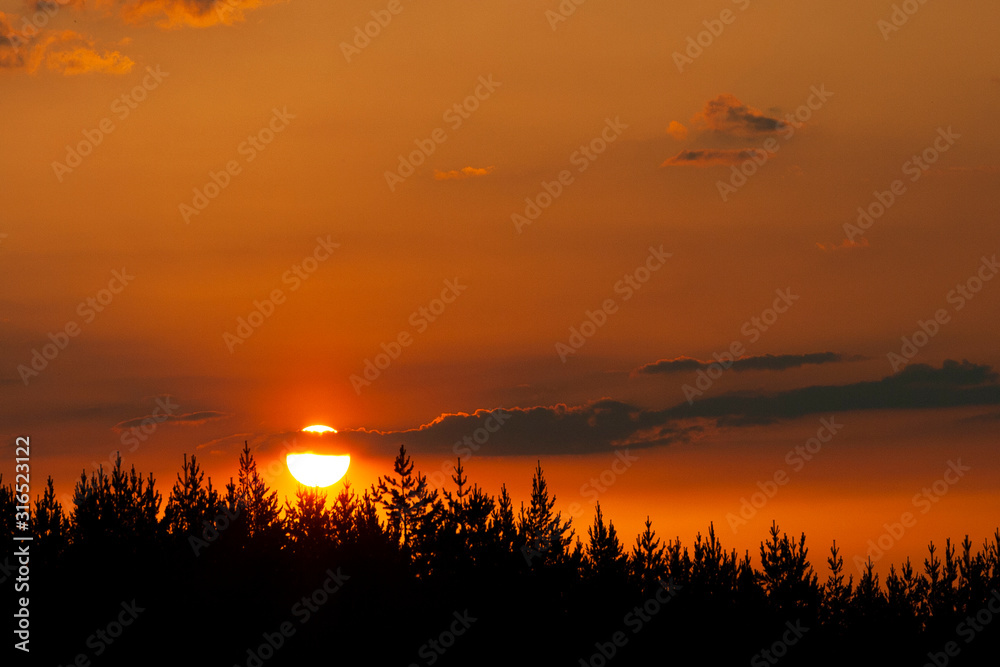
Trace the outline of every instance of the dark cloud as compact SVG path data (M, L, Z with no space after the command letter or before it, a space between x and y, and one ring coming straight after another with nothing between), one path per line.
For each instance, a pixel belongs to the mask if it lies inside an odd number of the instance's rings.
M764 153L757 149L698 149L696 150L682 150L676 155L663 162L660 166L693 166L700 167L724 165L735 165L753 158L759 153Z
M156 413L123 421L114 426L113 430L120 432L136 427L140 427L145 424L153 423L157 424L168 423L191 425L199 425L211 421L226 418L229 414L213 411L200 411L176 415L160 413Z
M867 410L903 410L1000 405L1000 385L996 374L989 366L946 360L940 368L913 364L897 374L879 380L840 385L809 386L776 393L754 392L731 393L656 410L606 398L579 406L564 405L504 408L466 413L445 414L428 423L412 429L393 431L358 429L317 436L295 432L262 436L252 440L253 448L271 453L310 450L320 453L353 453L391 457L402 443L413 455L428 454L449 458L464 450L477 456L570 455L609 452L624 446L639 448L693 441L716 429L774 423L810 415Z
M822 352L818 353L746 356L738 359L730 365L730 370L738 371L772 370L780 371L812 364L823 364L862 360L862 357L854 356L846 357L840 354L831 352ZM703 370L719 362L712 360L706 361L684 356L673 359L664 359L644 365L636 369L632 374L662 374Z
M747 424L765 424L818 413L892 409L901 410L1000 405L1000 386L997 375L990 366L946 360L940 368L919 364L910 365L898 373L879 380L842 385L827 385L799 388L777 393L731 393L679 405L662 412L664 419L714 419L717 426L731 426Z
M745 104L731 94L721 94L714 99L707 102L703 111L696 115L694 120L696 124L718 133L744 138L773 134L786 128L787 124L779 119L765 115L760 111Z
M128 23L144 23L155 20L157 26L163 28L192 27L206 27L221 24L227 25L245 20L245 12L267 5L274 4L281 0L120 0L122 19Z

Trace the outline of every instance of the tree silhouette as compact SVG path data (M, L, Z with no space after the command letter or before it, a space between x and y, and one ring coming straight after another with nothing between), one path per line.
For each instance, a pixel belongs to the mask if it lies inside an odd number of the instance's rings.
M762 570L759 579L764 589L780 610L787 615L800 614L805 610L811 612L815 610L819 600L819 592L816 575L809 564L804 532L797 543L784 534L779 540L779 528L773 521L767 542L762 544L760 549Z
M381 503L388 516L390 530L405 551L414 551L416 538L422 537L420 533L430 531L433 526L431 519L441 511L437 490L430 490L426 477L419 473L414 474L414 464L406 453L404 445L400 445L400 450L394 461L394 472L400 477L384 476L379 478L377 486L373 487L373 494L380 498Z
M627 558L619 541L612 521L606 527L599 501L595 509L595 517L593 525L588 528L588 543L586 551L585 571L588 576L593 577L601 576L616 581L623 579L627 572Z
M546 481L539 460L533 477L530 503L526 512L522 503L519 516L518 531L523 542L521 549L526 561L533 566L546 564L564 562L568 555L566 550L573 538L572 519L563 522L561 512L554 511L556 500L554 495L550 498Z
M74 506L70 534L75 543L111 542L122 545L143 543L148 545L154 543L160 532L158 512L162 500L151 473L145 478L138 474L133 465L128 473L123 470L120 452L109 477L104 471L102 466L88 479L84 470L74 490Z
M667 564L665 556L666 546L661 546L661 540L657 538L648 514L644 524L644 531L637 537L631 553L630 564L631 573L644 592L648 593L659 584L660 579L667 576Z
M279 505L276 492L269 489L257 469L256 462L246 442L241 453L239 463L238 480L232 493L235 500L235 512L238 516L237 525L241 525L246 538L252 540L275 541L282 529L279 519Z
M123 469L119 456L112 469L80 474L68 516L56 498L52 478L32 503L32 561L45 576L31 576L32 624L61 628L37 648L37 659L54 665L80 653L82 643L133 599L148 612L101 654L101 665L132 664L144 650L157 665L187 661L192 648L183 639L209 632L222 640L199 646L199 664L257 664L262 638L273 651L268 666L314 663L336 641L340 658L360 664L429 664L429 638L452 642L445 654L433 653L436 665L492 664L500 655L532 664L585 664L644 665L661 663L665 654L691 664L776 664L760 651L781 648L794 627L809 627L804 641L785 647L781 665L925 664L991 665L1000 647L1000 622L993 621L1000 594L1000 528L976 551L967 535L958 548L948 538L941 553L932 541L921 566L889 564L884 587L870 557L857 578L847 575L837 541L830 549L823 586L808 561L805 534L793 540L773 523L755 561L724 547L711 522L688 549L679 538L663 543L648 517L629 554L599 502L584 545L561 514L537 462L530 496L516 517L506 484L495 497L469 480L461 459L456 462L451 486L440 499L401 447L390 475L358 497L348 483L333 497L320 490L301 488L281 506L262 480L246 442L236 476L220 495L205 478L195 457L184 457L161 518L154 478ZM183 537L204 536L220 514L236 516L222 544L205 557L188 547ZM0 478L0 526L14 535L15 494ZM10 538L0 540L0 583L19 575ZM275 630L297 613L308 609L309 624L278 641ZM441 634L461 617L461 609L481 620L462 637ZM351 577L341 591L317 586L342 570Z
M213 522L222 509L219 493L213 488L210 477L207 486L203 486L204 475L193 454L189 461L185 453L182 471L177 476L166 505L164 518L169 534L184 537L203 534L207 523Z
M65 547L68 527L61 503L55 499L54 481L50 475L47 480L44 492L41 498L36 497L34 517L34 535L36 536L38 549L44 552L46 558L53 558L58 556Z

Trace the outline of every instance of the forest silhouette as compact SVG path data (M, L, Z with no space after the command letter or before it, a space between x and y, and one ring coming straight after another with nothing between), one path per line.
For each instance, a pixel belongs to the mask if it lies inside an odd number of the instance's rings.
M757 554L725 549L712 525L689 546L660 536L648 519L633 544L624 543L598 503L590 526L576 526L558 511L539 462L534 472L530 498L516 504L504 485L495 496L469 481L459 458L447 490L433 490L401 445L393 470L360 494L346 484L334 495L302 488L282 505L261 476L248 446L240 454L237 476L218 489L187 455L165 499L152 476L125 470L119 457L112 469L80 474L70 508L57 501L51 477L32 505L31 581L30 601L32 637L30 658L17 652L15 664L268 666L275 665L651 665L655 664L762 665L997 665L1000 616L1000 529L977 549L967 537L959 544L929 545L924 563L893 565L881 582L870 560L860 574L848 572L835 542L818 568L811 564L805 534L792 538L773 523ZM10 587L17 572L14 489L0 480L0 510L5 538L0 549L0 578Z

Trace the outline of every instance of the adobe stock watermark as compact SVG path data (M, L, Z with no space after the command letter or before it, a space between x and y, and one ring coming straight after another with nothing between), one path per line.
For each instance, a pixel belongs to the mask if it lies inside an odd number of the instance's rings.
M373 20L367 22L362 25L355 26L351 42L345 41L340 42L339 47L347 63L351 63L353 58L360 54L366 48L390 25L395 17L402 13L404 9L400 0L390 0L384 9L371 10L369 13Z
M525 198L526 205L522 213L515 212L510 216L516 231L520 235L524 228L533 224L552 203L561 196L567 187L575 182L575 176L568 168L559 172L553 181L542 181L540 191L534 196ZM607 118L604 126L598 135L587 143L583 144L568 157L570 165L576 167L577 173L584 173L622 134L629 126L621 122L617 115L614 120Z
M780 638L774 642L766 649L762 650L753 656L750 662L752 667L764 667L777 664L782 658L788 654L790 648L798 643L809 629L803 625L801 619L793 623L786 621L786 629Z
M574 15L579 7L583 5L588 0L561 0L555 10L550 9L545 11L544 16L553 31L557 30L560 24L568 20L568 18Z
M726 351L713 353L713 357L716 361L710 364L707 370L701 368L697 371L694 386L687 384L682 385L682 392L689 405L693 404L694 398L704 395L735 361L746 354L747 349L741 340L734 340ZM740 333L747 338L749 343L753 344L778 321L780 315L786 313L800 296L792 293L791 288L775 289L776 296L770 308L765 308L759 316L752 317L741 325Z
M246 659L242 664L248 667L260 667L274 656L298 630L312 619L346 583L351 577L343 573L339 566L336 570L328 569L323 583L308 595L304 596L291 607L290 613L298 622L298 627L290 620L280 623L274 632L265 632L261 634L262 644L246 649Z
M865 556L855 555L853 560L860 574L864 572L868 558L873 563L877 562L901 540L908 530L917 524L918 516L909 511L901 514L897 523L883 523L884 532L877 538L868 540ZM963 465L960 458L955 461L949 460L942 477L912 496L911 503L920 515L927 514L948 492L957 483L973 468Z
M901 346L898 352L889 352L886 357L894 372L899 371L915 358L919 351L928 345L933 338L939 333L942 327L951 321L952 315L947 308L942 307L936 310L931 318L917 321L917 327L911 335L901 337ZM975 272L965 280L956 284L945 296L946 303L951 305L954 313L961 311L983 288L990 281L1000 272L1000 264L995 253L991 258L983 256Z
M790 482L792 473L798 473L805 467L806 463L813 460L820 452L824 444L829 443L845 425L836 422L836 417L820 418L820 425L814 436L809 438L801 445L797 445L786 453L783 461L790 467L790 472L782 468L778 468L769 479L757 482L757 490L748 497L741 497L738 513L727 513L726 519L734 534L738 534L738 528L747 525L777 494L780 488Z
M43 2L37 2L30 4L38 10L32 16L23 16L20 28L15 30L12 34L6 36L11 48L20 49L28 41L38 35L40 30L46 26L62 7L76 0L47 0Z
M901 179L894 179L885 191L873 191L873 200L865 207L858 207L857 211L858 215L855 223L844 223L843 230L848 241L853 243L874 225L894 204L899 198L907 192L907 184ZM961 136L953 131L951 125L946 129L939 127L933 143L918 154L914 154L901 165L902 175L909 176L909 182L915 183L952 147Z
M120 433L120 441L123 446L129 446L128 452L132 453L153 434L161 423L165 421L177 411L179 405L172 402L170 395L157 397L152 413L145 417L126 421L115 425L112 430ZM91 461L92 470L96 470L106 463L110 469L115 466L117 458L120 454L120 449L110 452L107 461L100 463Z
M596 503L599 499L600 495L606 492L639 461L639 457L632 454L628 448L620 448L615 451L611 464L598 474L582 484L579 490L579 495L591 503ZM533 544L526 544L521 546L521 553L526 562L530 566L535 558L544 556L552 547L554 536L551 532L537 537ZM592 505L582 505L578 502L573 502L567 509L571 522L583 518L584 510Z
M992 589L985 606L980 609L973 615L968 615L956 625L955 634L964 640L966 646L990 626L1000 613L1000 591ZM946 667L960 654L963 647L957 641L947 641L940 652L927 652L928 660L923 667Z
M663 267L672 254L664 251L662 243L659 248L649 247L647 256L643 262L616 282L613 287L614 294L620 296L620 303L615 296L604 299L596 310L585 310L584 319L579 325L569 327L570 334L566 343L559 341L555 343L555 350L564 365L570 356L576 354L599 329L606 325L610 317L618 312L620 305L630 300L651 279L652 275Z
M676 51L672 54L673 60L679 72L683 73L685 66L693 64L695 59L699 58L707 48L711 47L722 34L728 25L732 25L736 20L738 15L730 9L726 8L721 11L718 18L703 20L702 25L706 28L693 36L687 36L684 52ZM733 4L737 5L741 11L745 11L751 4L751 0L732 0Z
M594 643L595 651L587 659L579 658L579 667L604 667L628 644L630 639L643 630L652 620L678 593L683 587L677 583L676 585L671 577L667 582L659 578L659 586L653 595L624 615L621 623L631 632L631 636L623 630L615 631L607 641Z
M501 408L490 411L483 421L483 424L453 444L452 449L454 457L443 460L439 469L427 475L428 484L439 489L446 485L454 471L456 460L460 460L464 463L471 459L489 440L511 418L511 414Z
M146 73L140 84L116 98L109 106L114 118L107 116L98 121L93 129L82 129L83 139L72 145L65 145L66 153L63 161L53 161L51 165L58 182L62 183L65 176L71 173L83 163L84 158L92 154L97 146L103 142L106 136L112 133L117 127L115 120L122 122L147 98L149 93L157 88L170 73L162 72L159 65L154 68L146 67Z
M281 288L275 288L262 300L253 300L253 309L245 316L237 317L234 333L224 332L222 338L230 353L234 353L237 346L246 342L276 311L279 306L285 304L287 293ZM328 234L326 238L317 237L317 243L312 252L283 273L281 277L282 284L288 285L288 293L296 292L319 268L321 264L329 259L340 244L332 242Z
M139 607L135 599L130 602L120 602L121 610L117 616L106 625L98 629L85 640L85 646L93 651L93 657L100 657L124 634L125 630L129 627L139 618L139 614L145 611L144 607ZM75 665L90 665L91 654L87 652L80 652L70 664Z
M413 143L418 147L406 155L399 154L399 160L395 171L384 171L384 177L391 192L395 192L396 186L402 183L416 172L416 168L424 164L428 158L436 152L438 146L446 142L449 137L445 129L439 127L434 129L426 139L415 139ZM481 104L490 98L503 83L494 81L492 73L488 77L480 76L473 92L462 100L448 107L442 114L442 118L452 131L456 131L480 108Z
M419 667L423 664L433 665L446 653L448 649L455 645L457 639L466 633L472 625L478 619L470 615L469 609L465 609L461 614L457 611L453 612L454 619L447 628L440 633L437 637L429 640L420 647L416 654L426 662L422 663L410 663L409 667Z
M212 520L203 520L200 537L196 535L189 535L188 542L191 547L193 552L196 557L200 556L202 551L218 540L222 533L230 527L235 519L240 516L241 510L238 505L233 512L227 507L223 507L222 512L218 513Z
M362 388L371 386L391 364L401 356L403 349L409 347L414 341L414 336L409 329L403 329L391 340L380 345L381 352L377 353L373 359L368 358L364 359L363 370L360 374L353 374L348 378L356 395L360 395ZM424 333L467 288L457 278L445 280L439 297L432 299L426 306L422 306L409 315L408 322L414 333L418 335Z
M884 40L888 41L890 37L893 33L898 31L907 24L911 17L913 17L928 0L904 0L899 4L893 4L892 11L887 19L880 19L876 22L876 26L879 30Z
M248 135L246 139L238 145L236 151L243 159L243 164L236 158L226 161L219 171L209 170L207 182L202 186L193 188L193 196L190 203L182 202L178 205L180 214L186 224L190 224L191 218L200 214L229 186L234 178L242 173L244 165L252 162L275 140L276 136L285 130L296 116L289 113L286 106L280 110L274 106L271 116L264 126L255 133Z
M721 198L725 202L748 182L749 178L753 176L780 150L781 146L776 138L772 136L763 141L760 148L752 149L752 157L737 165L732 165L729 181L718 180L716 186ZM818 111L833 94L825 88L825 83L818 86L814 85L809 89L811 93L806 102L795 109L793 113L785 114L783 121L784 127L779 131L783 141L787 142L794 136L795 132L811 119L814 111Z
M126 267L119 270L113 270L106 287L99 290L92 296L87 297L77 305L76 312L82 320L71 319L60 329L47 335L49 342L31 350L31 358L27 364L19 364L16 369L24 385L28 386L31 380L36 377L68 347L71 339L80 335L83 325L89 324L112 303L117 295L121 294L135 277L126 271Z

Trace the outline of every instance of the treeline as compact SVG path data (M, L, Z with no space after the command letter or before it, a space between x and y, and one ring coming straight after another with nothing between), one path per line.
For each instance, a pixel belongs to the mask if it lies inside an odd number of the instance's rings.
M773 524L756 557L725 549L712 526L690 546L658 536L649 519L633 543L625 544L597 505L593 522L583 530L558 512L540 465L534 471L530 500L516 504L503 486L495 497L469 481L459 459L448 491L433 490L401 446L393 471L359 495L347 485L333 497L305 488L282 504L260 475L248 446L240 456L237 476L218 489L187 455L165 501L153 478L116 466L78 479L71 508L57 502L51 478L32 504L29 593L31 616L31 657L49 664L296 665L320 659L370 665L607 665L644 665L696 660L709 664L896 664L900 665L995 664L1000 622L1000 530L977 550L967 537L960 544L930 545L923 563L892 566L882 582L870 562L859 577L847 572L835 542L818 570L811 563L805 535L790 537ZM0 580L12 589L17 572L14 488L0 482L0 513L5 536L0 551Z

